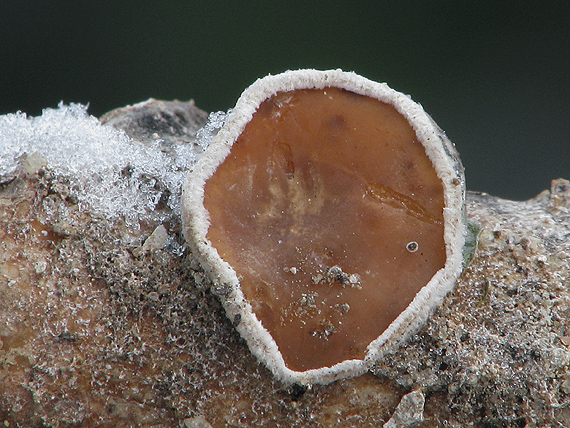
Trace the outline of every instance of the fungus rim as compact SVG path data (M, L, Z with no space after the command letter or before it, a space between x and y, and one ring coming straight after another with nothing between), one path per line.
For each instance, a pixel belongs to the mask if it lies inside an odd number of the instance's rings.
M228 318L232 320L239 316L240 321L236 328L247 343L252 353L269 368L276 378L285 383L326 384L341 378L357 376L367 371L382 355L398 346L425 322L430 314L453 287L462 270L466 228L465 207L465 184L463 168L455 147L425 111L408 96L392 89L385 83L374 82L353 72L345 72L339 69L323 71L307 69L290 71L275 75L269 75L256 81L243 92L212 143L187 177L182 196L182 218L184 235L192 251L215 285L222 286L230 291L220 297ZM408 122L416 134L442 183L444 194L444 240L446 251L445 265L421 288L412 301L387 328L382 334L368 345L364 359L345 360L332 366L304 371L295 371L288 368L274 339L254 313L241 288L237 273L227 262L223 260L207 238L207 233L210 225L209 214L204 205L204 185L230 153L233 144L241 134L262 102L278 93L302 89L323 89L327 87L335 87L373 98L393 106Z

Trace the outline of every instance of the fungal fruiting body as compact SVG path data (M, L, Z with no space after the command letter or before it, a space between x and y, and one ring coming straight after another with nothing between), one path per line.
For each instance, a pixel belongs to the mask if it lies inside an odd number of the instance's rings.
M422 108L405 95L353 73L340 71L297 70L261 79L245 90L213 142L186 181L182 203L184 231L189 244L218 289L227 314L254 353L279 379L287 383L328 383L336 379L363 373L387 350L397 345L419 326L453 286L462 269L462 249L465 240L464 191L463 169L453 146Z

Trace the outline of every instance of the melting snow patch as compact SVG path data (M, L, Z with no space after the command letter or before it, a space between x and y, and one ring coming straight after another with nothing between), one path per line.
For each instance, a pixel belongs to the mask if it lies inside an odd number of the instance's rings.
M174 146L175 156L168 155L160 150L160 140L150 147L131 141L125 133L110 126L102 125L98 119L88 114L86 106L78 104L65 105L61 102L57 109L45 109L40 117L29 117L21 112L0 116L0 176L9 174L15 170L21 157L38 153L45 158L48 168L70 180L82 209L111 218L123 217L130 227L138 227L140 221L145 219L163 221L172 215L169 210L155 210L160 203L165 203L177 217L180 213L179 203L182 184L187 174L223 123L225 115L220 113L210 115L211 119L199 136L198 144L182 144Z

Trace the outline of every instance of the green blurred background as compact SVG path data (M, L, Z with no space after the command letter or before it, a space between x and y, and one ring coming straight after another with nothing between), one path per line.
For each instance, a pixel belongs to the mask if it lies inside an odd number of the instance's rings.
M40 114L43 107L56 107L59 101L89 103L91 114L98 116L111 109L150 98L194 100L199 107L208 111L225 110L233 106L241 91L259 77L295 68L340 68L353 71L409 94L427 110L454 141L466 167L468 189L519 200L529 198L549 187L551 178L570 177L570 1L531 2L407 1L203 1L80 1L1 1L0 24L0 114L21 110L32 115Z

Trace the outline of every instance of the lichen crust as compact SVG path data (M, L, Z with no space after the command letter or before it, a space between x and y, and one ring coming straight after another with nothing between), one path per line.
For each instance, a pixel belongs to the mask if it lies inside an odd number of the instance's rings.
M365 372L388 351L392 351L399 346L426 321L429 315L453 287L462 270L463 259L462 252L465 243L466 223L464 203L465 187L463 168L454 146L421 106L406 95L392 89L386 84L372 81L354 73L337 70L322 71L308 69L284 72L259 79L243 92L234 108L228 113L225 123L212 143L187 177L182 196L182 217L184 233L191 250L211 279L217 290L228 317L236 324L236 329L246 341L252 353L283 383L326 384L342 378L357 376ZM240 276L230 264L222 258L208 237L211 217L204 203L206 184L230 153L234 144L263 102L279 93L304 89L324 89L329 87L338 88L378 100L394 107L409 123L424 149L443 187L443 239L445 247L445 263L419 291L407 306L382 333L367 346L364 358L348 359L333 365L305 370L292 370L287 366L277 343L253 310L240 285Z

